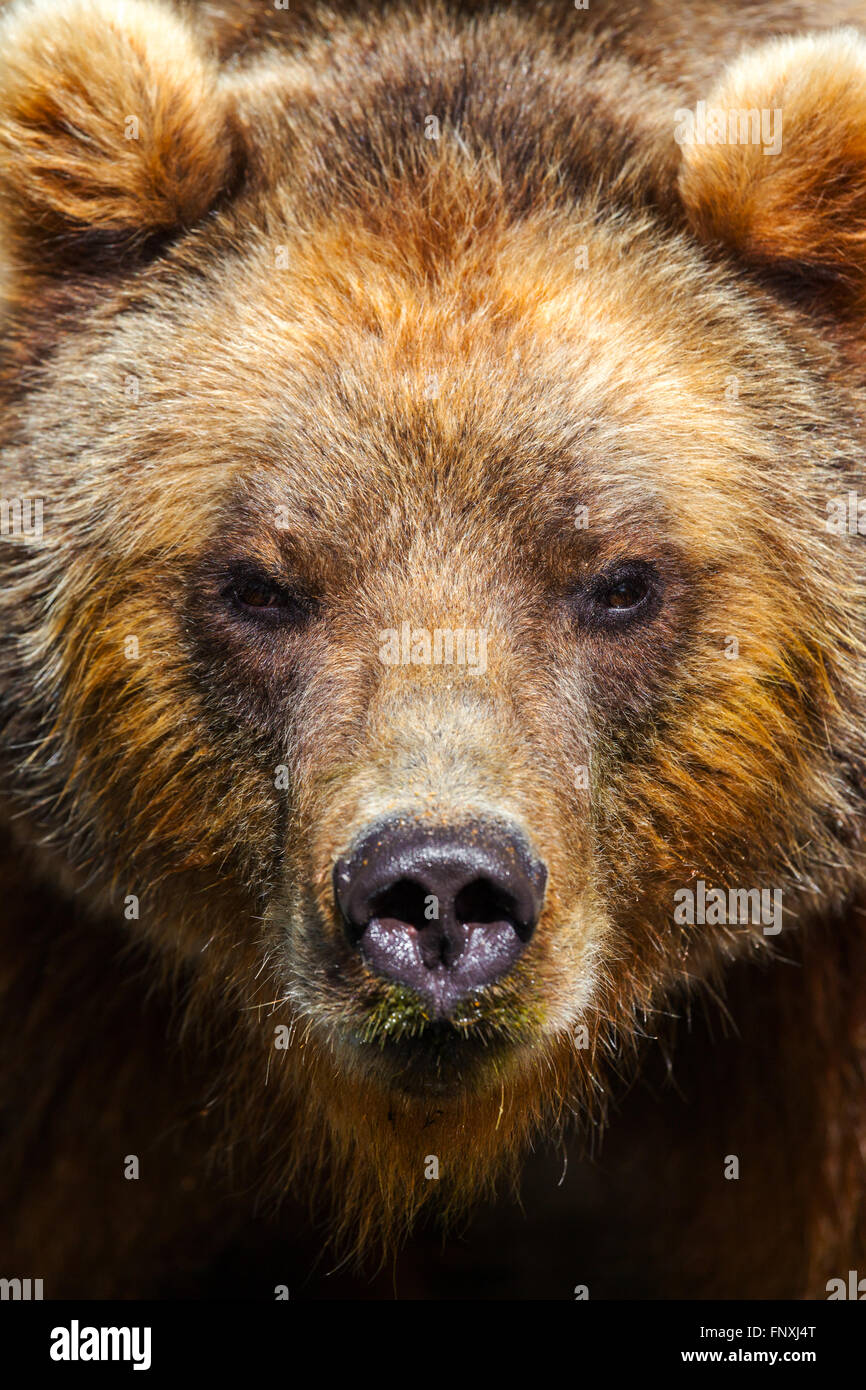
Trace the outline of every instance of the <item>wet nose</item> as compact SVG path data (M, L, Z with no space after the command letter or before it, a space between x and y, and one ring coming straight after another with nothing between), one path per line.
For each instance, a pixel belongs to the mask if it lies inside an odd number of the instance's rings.
M446 1016L461 998L498 980L514 965L533 933L543 902L547 873L515 828L478 821L458 827L428 827L397 819L365 835L348 857L337 860L333 876L335 897L350 938L374 972L410 988L425 999L435 1016Z

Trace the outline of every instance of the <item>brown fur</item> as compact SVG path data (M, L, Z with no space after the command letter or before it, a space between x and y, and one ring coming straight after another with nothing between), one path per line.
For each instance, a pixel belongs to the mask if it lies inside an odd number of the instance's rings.
M697 229L708 237L716 236L750 263L801 270L854 281L859 289L866 265L864 253L862 169L866 166L866 134L862 118L866 93L866 44L854 29L825 35L780 39L746 55L725 74L708 99L724 109L751 106L784 111L785 144L810 151L808 160L766 157L760 145L693 145L686 151L681 181L682 192Z
M100 250L104 258L108 238L125 250L153 233L193 224L208 211L225 181L230 163L231 146L223 98L217 89L217 70L173 12L137 0L124 0L111 7L63 0L35 11L14 9L6 18L0 62L0 83L4 96L0 141L0 171L8 230L19 228L29 245L48 239L42 254L56 260L81 236L92 245L95 233L104 237Z
M5 1106L24 1117L7 1140L16 1228L3 1270L46 1276L49 1292L93 1295L182 1288L265 1209L278 1241L298 1216L284 1198L309 1200L341 1244L378 1258L430 1207L456 1217L517 1168L536 1137L605 1139L602 1192L590 1167L544 1200L590 1233L589 1282L614 1294L812 1295L865 1257L862 1158L866 1137L863 971L864 614L862 537L828 534L825 503L857 486L863 401L855 293L816 302L828 270L845 286L862 274L857 201L866 163L863 41L846 33L779 44L771 36L802 27L800 7L760 6L731 33L727 8L701 5L688 15L540 6L325 7L74 5L13 8L0 39L0 173L6 230L2 495L45 496L45 540L3 542L2 715L7 1044L19 1059L0 1084ZM522 828L549 868L545 910L530 948L510 975L462 1008L442 1050L421 1004L371 974L346 941L330 893L331 865L365 826L393 813L444 824L505 815ZM736 105L782 104L791 119L777 164L743 146L680 150L672 138L675 108L728 97ZM574 596L626 555L654 561L665 597L657 619L615 639L575 619ZM221 600L228 568L242 559L278 575L313 605L307 626L272 636L240 628ZM424 626L487 629L488 673L378 663L379 633L405 620ZM694 882L784 890L784 929L676 926L673 894ZM823 95L841 81L846 156L861 182L835 200ZM660 1067L680 1084L648 1100L627 1083ZM126 1153L143 1153L140 1182L121 1179ZM143 106L141 140L124 142L123 123ZM727 1153L741 1155L740 1182L721 1179ZM658 1173L678 1174L659 1217ZM126 895L139 896L140 921L124 920ZM440 1157L441 1181L424 1178L428 1154ZM91 1237L82 1256L69 1214Z

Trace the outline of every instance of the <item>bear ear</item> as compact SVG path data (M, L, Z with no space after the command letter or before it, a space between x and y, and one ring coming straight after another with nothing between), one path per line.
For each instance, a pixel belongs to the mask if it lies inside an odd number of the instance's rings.
M116 257L196 222L212 206L231 174L231 128L215 65L201 46L193 29L169 5L148 0L38 0L13 6L0 23L0 216L6 224L7 251L48 271L58 261Z
M679 187L692 226L701 239L722 244L744 262L770 272L805 299L830 300L836 310L861 310L866 300L866 42L855 30L847 29L772 41L745 53L728 68L700 111L700 102L689 120L682 120L677 135L684 147Z

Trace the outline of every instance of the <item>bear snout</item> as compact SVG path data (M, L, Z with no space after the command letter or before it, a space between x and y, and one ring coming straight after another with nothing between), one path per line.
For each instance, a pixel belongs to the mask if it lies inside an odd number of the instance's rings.
M511 969L531 938L542 909L548 872L514 826L478 820L461 826L423 826L404 819L392 819L364 834L348 857L338 859L333 870L334 896L348 936L372 971L415 991L438 1017L445 1017L465 995L494 983Z

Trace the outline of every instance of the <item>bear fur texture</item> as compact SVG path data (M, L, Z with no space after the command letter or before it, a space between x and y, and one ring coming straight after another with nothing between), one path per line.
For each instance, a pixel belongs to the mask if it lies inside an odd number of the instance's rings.
M19 0L0 15L0 585L2 1277L43 1277L46 1297L272 1295L276 1283L303 1297L572 1297L813 1297L866 1262L866 603L866 390L866 5L593 3L262 4L260 0ZM481 838L506 824L545 868L544 905L512 968L443 1008L376 967L350 934L335 895L334 866L380 827ZM734 114L736 140L675 136L698 106ZM473 635L475 660L434 660L435 632Z

